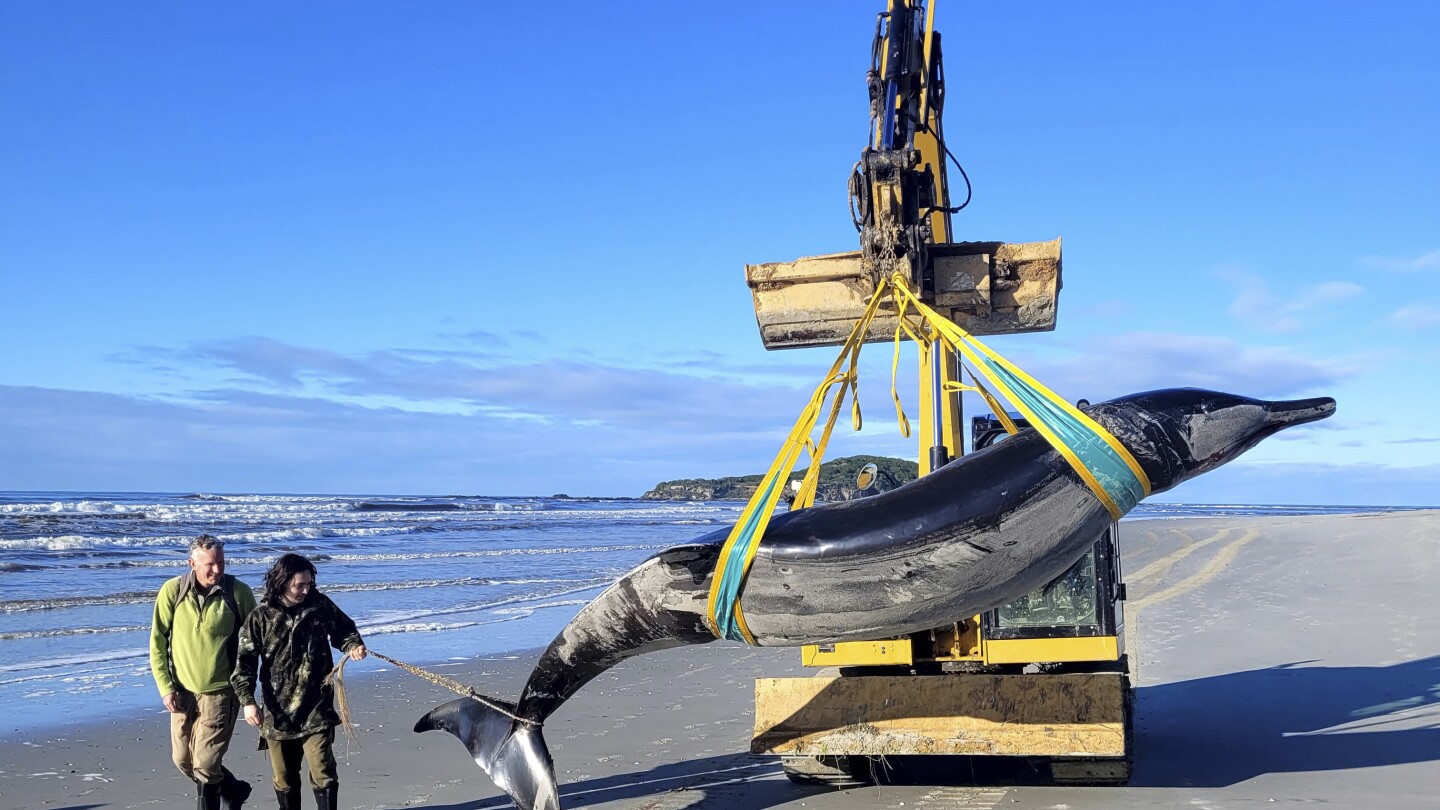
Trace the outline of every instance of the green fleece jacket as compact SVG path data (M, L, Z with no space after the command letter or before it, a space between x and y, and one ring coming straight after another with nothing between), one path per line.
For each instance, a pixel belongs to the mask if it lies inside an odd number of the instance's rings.
M182 690L194 693L206 693L228 688L234 664L229 655L229 638L238 632L244 620L257 604L252 589L237 579L230 577L233 597L241 615L236 617L217 586L206 596L193 584L182 602L175 602L182 582L193 574L188 573L165 582L157 595L153 613L150 642L150 660L152 673L161 697Z

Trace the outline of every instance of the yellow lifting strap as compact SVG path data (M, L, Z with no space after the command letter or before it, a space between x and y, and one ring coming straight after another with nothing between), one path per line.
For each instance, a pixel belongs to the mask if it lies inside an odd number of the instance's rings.
M910 307L935 331L943 344L959 353L1005 397L1070 465L1107 509L1114 520L1118 520L1140 500L1150 494L1151 486L1148 477L1130 452L1108 431L1073 405L987 347L963 329L937 313L918 299L900 279L896 277L890 284L902 321ZM994 408L1002 423L1009 420L1002 408Z
M739 606L739 592L761 539L802 451L809 451L810 464L800 490L795 496L795 508L802 508L813 504L821 460L846 393L855 391L857 384L856 364L868 327L886 294L886 284L882 284L872 297L824 379L814 392L722 547L712 580L707 609L711 629L718 637L754 643ZM835 384L842 385L834 397L820 442L812 443L810 439L826 397ZM860 429L861 419L857 397L852 416L854 428Z
M740 593L755 553L802 450L809 452L810 464L800 489L796 494L794 508L812 506L824 451L848 390L853 395L853 428L860 429L856 365L865 334L883 299L890 297L898 314L892 375L892 390L902 434L909 436L909 427L894 386L902 333L927 346L937 341L964 356L1014 406L1068 462L1116 520L1151 491L1148 478L1128 450L1103 427L919 300L910 290L902 275L881 281L826 376L814 393L720 550L707 604L708 623L717 637L755 644L740 607ZM1017 428L994 395L970 372L974 387L947 383L946 390L974 390L981 394L1011 434ZM831 387L839 383L819 443L809 439ZM910 324L909 317L919 318L920 324Z
M975 376L973 372L967 367L962 370L970 375L973 385L967 385L957 382L948 382L943 384L943 390L947 392L954 392L971 391L979 394L999 420L1008 435L1013 435L1018 432L1019 428L996 398Z

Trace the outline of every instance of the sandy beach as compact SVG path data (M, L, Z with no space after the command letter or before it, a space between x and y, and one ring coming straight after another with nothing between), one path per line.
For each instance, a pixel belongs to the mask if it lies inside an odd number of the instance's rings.
M1216 808L1322 802L1341 807L1428 808L1437 806L1440 778L1440 612L1433 603L1440 571L1440 510L1380 515L1127 521L1122 529L1127 635L1137 689L1134 778L1125 788L1063 787L1011 776L1005 784L893 784L840 791L789 784L774 759L749 755L754 677L806 674L795 649L753 649L728 643L657 653L629 661L588 685L546 724L565 807L665 810L688 808L1112 808L1186 806ZM190 805L194 790L168 762L168 724L157 700L151 711L111 715L97 701L93 721L56 730L13 729L0 744L0 808L137 808ZM453 694L373 659L346 668L360 749L339 742L342 807L477 810L510 804L449 734L411 732L415 719ZM513 699L538 653L531 651L433 668L489 694ZM255 731L240 727L226 765L257 788L248 807L273 807L266 759L255 747Z

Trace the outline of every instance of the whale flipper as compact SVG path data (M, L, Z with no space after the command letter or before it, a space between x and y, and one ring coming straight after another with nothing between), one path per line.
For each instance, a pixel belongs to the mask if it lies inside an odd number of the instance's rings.
M503 701L490 699L494 707L466 696L436 707L417 722L413 731L443 730L455 735L470 751L475 761L495 783L511 797L519 810L561 810L552 759L545 744L541 724L514 719L516 706Z

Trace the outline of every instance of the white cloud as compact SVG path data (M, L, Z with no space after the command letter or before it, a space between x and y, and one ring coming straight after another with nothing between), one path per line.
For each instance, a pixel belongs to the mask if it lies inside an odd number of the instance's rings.
M397 494L468 493L498 495L545 494L638 495L658 481L673 478L762 472L778 445L779 435L762 431L726 430L672 432L609 424L529 424L491 418L358 407L283 395L267 396L234 392L229 399L180 404L109 394L0 386L0 489L267 491ZM1167 501L1251 503L1338 503L1435 505L1440 467L1397 467L1379 464L1248 463L1243 459L1160 496ZM913 442L886 443L883 429L874 441L841 436L829 456L878 451L911 457Z
M704 430L679 430L635 422L524 421L479 412L469 415L430 413L349 404L315 398L236 391L212 392L208 399L174 402L104 393L0 386L0 489L276 491L297 492L547 494L556 491L600 495L639 495L660 479L763 472L785 431L747 423Z
M138 471L125 487L159 489L198 486L216 490L287 486L293 491L452 491L443 481L475 480L474 459L493 459L513 472L500 483L475 482L470 488L492 493L541 491L551 487L590 494L639 494L660 478L763 472L830 361L815 352L749 362L707 352L677 352L624 361L583 358L568 350L561 360L530 355L524 362L481 351L392 350L348 353L254 337L197 344L180 350L145 347L115 359L152 374L164 369L164 392L148 398L107 393L13 388L8 415L0 387L0 432L8 419L36 426L27 435L53 435L72 423L79 440L57 442L47 474L17 463L36 456L16 450L14 472L34 488L59 487L60 470L79 488L106 488L104 476L123 476L124 458L152 471L148 484ZM910 456L914 442L897 439L889 393L889 355L888 348L865 352L861 388L868 428L861 444L893 447ZM914 357L901 362L901 389L914 419ZM837 426L833 458L850 435L848 405ZM199 471L207 481L169 480L182 470ZM516 489L521 471L535 478L537 490ZM618 457L627 459L624 472L607 471ZM557 473L552 461L565 459Z
M347 354L255 337L199 344L180 352L146 348L142 357L173 370L178 365L195 392L188 396L229 401L239 392L278 393L359 406L445 413L480 413L526 419L640 425L659 430L706 430L722 425L745 424L764 430L787 427L818 380L805 379L798 366L730 364L715 358L678 358L646 358L654 367L575 357L573 351L563 359L508 360L480 353L392 350ZM236 376L220 387L211 382L218 371Z
M1340 281L1329 281L1301 288L1286 297L1273 293L1264 279L1253 274L1230 271L1222 274L1236 284L1239 290L1228 311L1232 316L1253 327L1270 333L1294 333L1304 328L1303 315L1343 302L1352 301L1365 293L1365 288L1352 282Z
M1440 248L1415 257L1407 258L1368 256L1361 259L1363 265L1370 268L1395 272L1409 273L1440 269Z
M1366 368L1365 358L1327 356L1315 359L1287 346L1258 346L1242 344L1229 338L1157 332L1132 332L1074 345L1068 356L1026 359L1017 351L1012 359L1063 396L1073 399L1083 397L1093 401L1157 388L1198 387L1263 398L1286 398L1325 392Z
M1412 329L1425 329L1440 326L1440 307L1430 304L1413 304L1398 309L1388 317L1391 322L1402 327Z
M1303 311L1334 303L1352 300L1366 292L1362 286L1349 282L1329 281L1303 291L1299 299L1291 305L1291 309L1297 311Z

